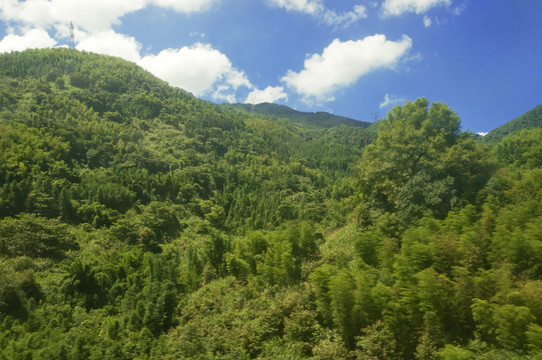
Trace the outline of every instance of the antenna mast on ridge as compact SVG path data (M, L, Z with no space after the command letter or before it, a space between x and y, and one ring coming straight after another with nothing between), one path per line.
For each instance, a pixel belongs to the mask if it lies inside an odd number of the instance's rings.
M73 22L70 22L70 36L69 45L70 49L74 49L75 48L74 35L74 29Z
M65 72L66 74L73 73L75 72L76 68L76 63L75 50L74 29L73 22L70 22L70 26L69 28L70 32L69 47L68 54L66 58L66 65Z

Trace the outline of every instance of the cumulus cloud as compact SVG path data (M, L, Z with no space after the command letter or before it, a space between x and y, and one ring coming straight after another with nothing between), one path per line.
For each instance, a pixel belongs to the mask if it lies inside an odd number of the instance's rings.
M210 95L217 99L234 102L235 98L231 96L235 90L242 86L250 88L252 87L244 72L235 69L228 57L208 44L197 43L192 46L179 49L166 49L155 55L144 56L139 62L140 65L155 75L167 81L173 86L177 86L193 93L197 96Z
M421 14L426 12L430 9L436 6L447 6L451 5L451 0L385 0L382 7L383 16L387 17L390 16L398 16L408 12L413 12L417 14Z
M209 9L211 5L220 0L185 0L181 1L173 0L91 0L28 0L24 1L14 0L1 0L0 5L0 20L4 22L10 27L18 28L30 26L36 28L48 29L53 28L59 30L66 29L65 23L72 21L80 29L90 32L99 32L109 30L112 26L120 24L120 18L127 14L140 10L150 5L168 8L177 12L186 13L201 12ZM64 37L68 34L64 32Z
M268 101L287 98L282 87L269 87L264 90L255 90L244 72L234 67L228 57L208 44L197 43L193 45L175 49L166 49L155 55L141 56L142 46L134 37L119 33L113 29L115 25L119 25L123 16L143 9L148 6L155 6L186 14L207 11L223 0L27 0L0 0L0 22L4 23L8 34L0 42L0 52L19 51L29 48L42 48L58 46L65 44L70 33L69 26L71 20L75 26L76 49L120 57L137 63L158 77L168 82L173 86L180 87L197 95L223 101L236 102L236 95L254 90L248 97ZM294 0L300 3L298 7L291 10L312 12L328 16L327 23L348 23L363 15L364 7L356 7L352 13L338 14L324 11L320 0ZM191 36L205 37L204 33L192 33ZM287 7L291 0L284 0Z
M390 94L386 93L384 99L384 101L379 104L379 108L382 109L386 108L403 103L407 100L394 95L388 95Z
M77 49L92 52L120 57L130 61L137 62L140 60L140 53L141 45L133 37L117 33L112 30L108 30L87 36L77 44Z
M0 52L58 46L59 41L65 41L69 35L69 22L72 21L76 27L76 49L120 57L139 64L155 75L173 85L190 91L199 96L206 95L218 100L235 101L235 92L240 86L253 89L244 72L235 69L226 55L206 44L198 43L178 49L166 49L155 55L140 57L141 45L134 37L118 33L112 27L119 24L122 17L128 14L142 9L148 6L156 6L187 14L209 10L215 4L222 0L93 0L0 0L0 21L4 22L9 32L0 42ZM55 34L52 38L49 33Z
M87 36L78 43L77 49L120 57L135 62L156 76L166 81L171 85L187 90L197 96L209 96L216 100L231 102L236 102L236 91L241 87L252 89L252 85L244 72L236 69L226 55L215 49L210 44L197 43L191 46L186 46L179 49L166 49L155 55L140 56L141 45L132 37L116 33L111 30Z
M335 100L333 94L338 90L346 87L358 81L363 75L381 68L393 68L412 46L412 40L405 34L399 41L391 41L386 39L385 35L377 34L360 40L343 42L336 38L321 54L314 54L306 59L304 63L304 69L299 72L289 70L282 80L304 98L306 102L315 101L319 102Z
M233 103L237 102L235 93L231 91L230 87L227 85L219 85L217 86L216 86L212 94L213 99L223 102Z
M40 29L32 29L28 31L21 35L13 34L9 34L4 37L0 42L0 53L12 51L21 51L25 49L32 48L45 48L55 46L57 42L52 38L49 35L46 30Z
M288 11L293 11L311 15L318 18L328 25L337 26L344 25L342 26L347 26L363 18L367 18L366 6L360 5L355 5L352 11L342 13L338 13L325 7L321 0L269 0L271 5L282 8Z
M70 20L77 24L78 27L87 31L96 32L107 30L113 25L118 24L121 17L128 13L142 9L146 5L146 1L142 0L118 0L114 1L106 0L29 0L24 1L12 0L4 0L0 6L0 19L9 24L15 26L22 24L24 26L30 26L38 28L52 28L64 24Z
M249 94L245 100L245 103L252 104L258 104L267 102L271 103L275 102L279 100L288 100L288 95L284 92L284 88L280 86L275 87L269 86L263 90L255 89Z

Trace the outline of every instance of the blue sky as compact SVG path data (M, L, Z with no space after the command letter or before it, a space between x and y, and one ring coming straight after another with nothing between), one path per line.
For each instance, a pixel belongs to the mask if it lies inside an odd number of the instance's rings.
M172 85L186 89L201 98L216 102L276 102L304 111L326 111L364 121L372 120L375 113L382 117L395 105L424 96L430 100L446 103L461 116L463 129L478 132L486 132L541 104L542 64L542 1L538 0L335 0L1 0L0 5L0 52L34 48L67 46L70 20L74 22L76 47L83 50L119 56L137 63Z

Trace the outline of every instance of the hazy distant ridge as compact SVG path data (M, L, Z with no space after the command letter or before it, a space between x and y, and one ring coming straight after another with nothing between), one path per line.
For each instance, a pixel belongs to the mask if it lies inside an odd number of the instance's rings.
M222 106L249 112L255 111L253 113L275 116L281 118L286 118L298 123L315 125L320 127L329 128L340 125L364 127L368 127L371 123L357 120L342 116L335 115L325 112L302 112L283 105L279 105L271 103L263 103L252 106L251 104L225 104Z

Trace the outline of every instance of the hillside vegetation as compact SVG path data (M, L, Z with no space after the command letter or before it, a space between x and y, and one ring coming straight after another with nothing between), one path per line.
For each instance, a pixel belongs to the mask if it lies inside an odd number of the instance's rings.
M485 141L494 143L502 140L505 136L515 134L523 130L530 129L538 128L542 127L542 105L540 105L518 117L508 122L503 125L496 128L489 132L484 138Z
M286 118L291 121L307 125L312 125L327 128L340 125L368 127L371 123L356 120L341 116L334 115L326 112L317 112L313 113L309 112L303 112L292 109L286 106L268 103L255 104L257 105L245 104L221 104L224 108L259 114L272 116L280 118Z
M135 65L116 58L59 49L0 54L0 359L238 359L261 358L292 359L538 359L542 351L542 129L527 130L491 145L477 141L473 134L461 132L459 117L445 105L421 99L394 108L378 126L378 134L361 126L325 126L218 106L171 87Z

